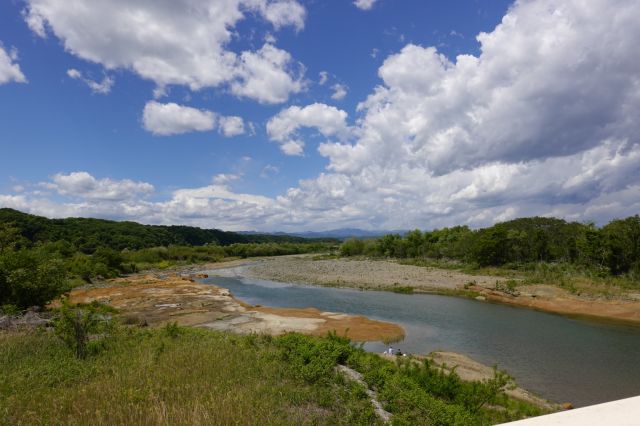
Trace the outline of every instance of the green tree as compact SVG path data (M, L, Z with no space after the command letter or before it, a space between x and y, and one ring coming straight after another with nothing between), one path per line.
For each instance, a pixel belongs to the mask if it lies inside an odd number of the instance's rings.
M70 288L66 275L65 264L61 259L45 255L35 250L23 250L4 252L0 258L0 283L3 287L0 291L0 304L11 304L23 308L36 305L41 307Z
M0 223L0 254L6 251L10 250L14 250L22 246L25 246L28 241L22 236L18 228L10 224Z
M626 273L640 265L640 216L636 215L622 220L615 220L611 222L602 229L603 238L606 249L606 262L612 274L617 274Z
M70 349L74 351L76 358L83 359L88 355L88 348L91 334L100 334L104 335L109 333L112 329L114 324L108 314L104 312L109 310L98 304L93 304L81 307L73 307L66 298L62 300L62 304L57 317L54 322L54 329L56 334Z
M365 249L365 245L363 241L356 238L352 238L345 241L340 247L340 254L343 256L353 256L362 255Z

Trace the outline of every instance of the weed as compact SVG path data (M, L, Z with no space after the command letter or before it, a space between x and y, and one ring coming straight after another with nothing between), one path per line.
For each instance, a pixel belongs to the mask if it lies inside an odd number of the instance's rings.
M0 307L0 312L1 314L10 315L18 315L22 312L20 308L15 305L11 304L5 304L1 306Z
M166 323L163 330L165 334L169 337L174 339L178 337L182 334L183 330L178 324L177 322L169 322L167 323Z
M407 294L413 294L414 292L414 287L410 286L399 286L395 285L389 289L394 293Z

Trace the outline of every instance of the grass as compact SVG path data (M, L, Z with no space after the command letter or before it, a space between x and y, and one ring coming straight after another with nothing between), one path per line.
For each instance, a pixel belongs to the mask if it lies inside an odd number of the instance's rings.
M334 370L337 363L345 364L361 372L369 386L378 390L385 408L393 413L393 424L441 424L480 425L497 423L543 413L539 408L509 399L500 392L487 397L493 382L461 382L457 376L445 374L431 366L389 361L352 345L346 339L333 335L323 338L289 334L277 338L256 335L242 336L168 325L163 329L117 328L115 333L92 346L93 352L81 361L49 331L21 332L0 332L0 424L97 424L248 424L314 424L379 424L363 386L348 380ZM492 405L475 408L478 398L485 398Z
M105 341L104 349L85 360L75 360L71 351L49 332L37 332L25 334L0 333L0 424L12 425L25 424L244 424L375 424L376 420L363 389L331 373L322 380L311 382L296 376L288 364L282 361L279 347L268 337L243 337L194 329L182 329L180 333L152 330L128 329Z
M415 289L411 286L401 286L397 283L395 283L393 287L390 288L390 291L395 293L406 294L413 294Z

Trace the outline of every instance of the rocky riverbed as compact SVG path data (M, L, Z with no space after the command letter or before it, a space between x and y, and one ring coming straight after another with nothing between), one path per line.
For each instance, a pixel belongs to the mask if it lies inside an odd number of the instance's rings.
M153 326L173 322L187 326L195 326L239 333L265 333L275 335L291 332L299 332L314 335L326 335L330 330L356 341L373 341L396 340L403 337L404 331L399 325L372 320L365 317L332 312L323 312L313 308L301 309L282 309L248 305L236 299L225 288L194 282L202 274L188 275L158 273L154 274L138 275L111 280L100 285L74 289L69 296L70 302L87 304L95 301L109 305L119 310L127 323Z
M593 297L593 295L572 293L558 286L541 284L533 285L518 285L514 291L502 284L507 280L501 277L465 274L461 272L438 268L403 265L393 261L381 260L326 259L318 260L308 255L263 258L252 262L243 267L242 274L248 277L284 282L302 283L325 286L349 287L362 289L395 291L410 287L412 292L470 295L480 300L501 303L565 315L640 324L640 299L636 293L626 293L618 297Z

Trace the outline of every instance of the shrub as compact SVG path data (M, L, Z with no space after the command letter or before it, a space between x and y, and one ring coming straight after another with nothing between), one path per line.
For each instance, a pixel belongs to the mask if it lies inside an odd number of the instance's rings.
M391 291L395 293L406 294L413 294L414 292L414 287L410 286L399 286L393 285L395 286L391 288Z
M90 336L100 334L107 335L111 332L114 324L109 314L114 311L111 308L95 303L89 305L72 307L66 299L63 299L62 304L57 317L54 322L54 329L56 334L75 354L76 358L83 359L88 355L89 351Z
M179 337L183 330L182 329L178 324L177 322L168 322L164 327L164 332L167 336L171 338L175 338Z
M32 306L42 306L71 288L66 276L66 270L63 260L32 250L23 249L16 251L6 251L0 257L0 304L11 304L23 309Z
M365 249L365 245L363 241L359 239L353 238L345 241L340 247L340 252L341 256L353 256L362 255Z
M21 309L16 306L16 305L9 304L5 304L1 306L0 307L0 313L7 315L17 315L21 313Z
M460 389L458 395L456 395L455 400L460 403L473 414L477 413L485 404L496 402L497 398L502 395L505 388L512 382L512 378L503 372L494 367L494 375L492 379L480 381L466 382Z
M288 363L296 376L309 382L313 383L325 378L332 377L333 369L338 363L344 363L354 349L350 346L349 340L338 336L333 333L324 339L318 339L312 338L298 334L290 333L282 336L276 339L276 343L280 349L280 358Z
M518 284L518 282L514 280L507 280L503 282L501 282L497 281L495 287L496 290L512 295L518 295L519 292L518 292L516 288Z

